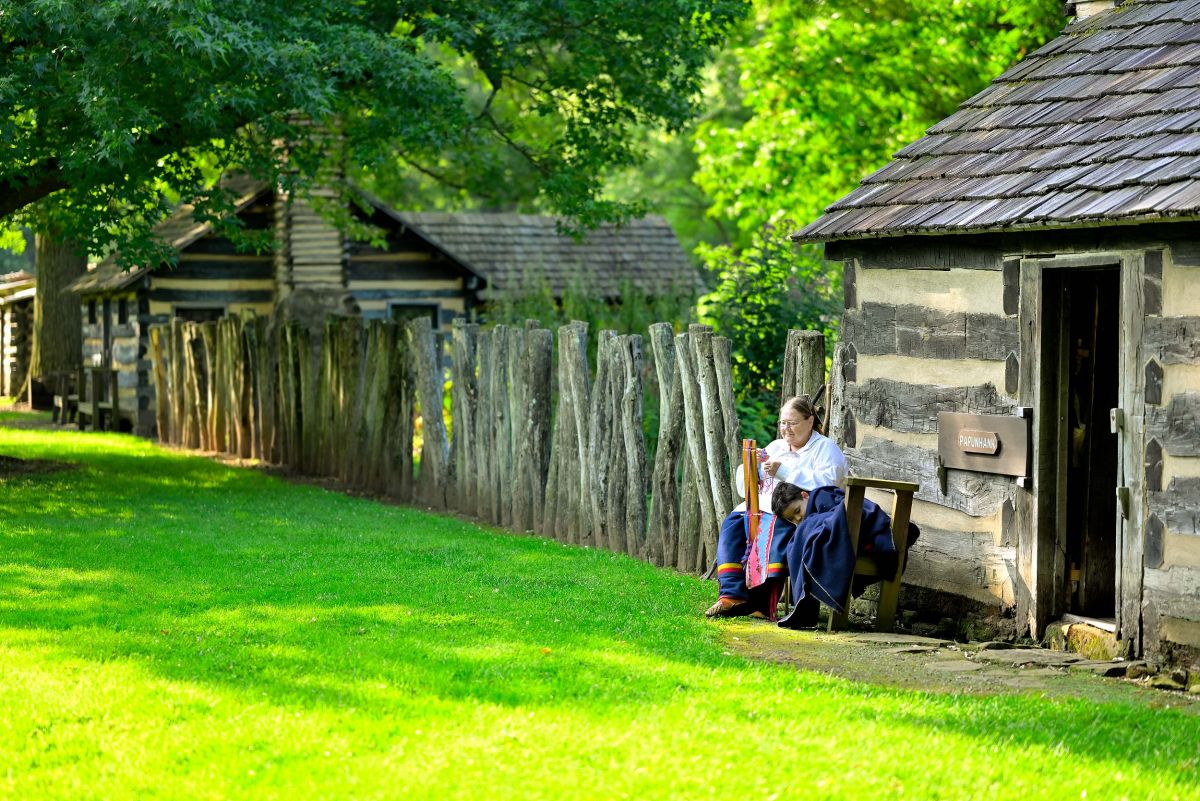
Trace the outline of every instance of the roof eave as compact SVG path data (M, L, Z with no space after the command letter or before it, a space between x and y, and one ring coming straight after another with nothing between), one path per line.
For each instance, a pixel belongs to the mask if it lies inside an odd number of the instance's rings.
M1200 222L1200 209L1188 212L1177 214L1165 214L1161 213L1105 218L1087 218L1058 222L1035 222L976 227L968 226L929 228L916 227L888 229L851 233L827 235L805 235L802 230L788 236L795 245L889 239L913 236L933 237L943 235L991 234L999 233L1053 231L1162 223Z

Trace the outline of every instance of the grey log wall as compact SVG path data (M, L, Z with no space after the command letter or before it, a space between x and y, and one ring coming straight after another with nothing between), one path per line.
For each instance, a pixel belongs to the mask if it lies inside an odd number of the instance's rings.
M335 478L349 486L439 510L450 510L511 530L536 533L565 543L601 548L689 572L704 572L714 558L718 523L733 506L741 429L734 407L729 341L698 324L679 334L664 322L650 326L649 347L642 336L599 331L595 370L589 368L587 326L576 321L553 333L531 320L522 327L500 325L488 330L456 319L452 333L449 376L444 373L428 318L400 323L331 316L318 339L297 323L274 325L265 318L227 317L217 322L160 324L149 331L157 426L163 444L257 459L307 475ZM824 355L808 338L792 336L785 352L790 374L823 381ZM643 380L650 368L658 379L660 404L658 449L650 462L643 435ZM449 429L443 411L449 377ZM419 430L420 458L413 459Z

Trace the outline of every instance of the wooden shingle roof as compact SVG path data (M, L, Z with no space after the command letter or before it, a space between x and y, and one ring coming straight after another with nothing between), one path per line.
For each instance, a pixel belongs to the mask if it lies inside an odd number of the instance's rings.
M1096 224L1131 223L1200 217L1200 0L1132 0L1117 8L1072 23L1059 36L1017 64L919 140L898 152L891 163L865 179L856 190L827 208L826 214L793 236L796 241L824 241L917 234L1073 227Z
M0 276L0 306L34 297L36 289L36 281L34 276L24 271L17 271Z
M117 290L130 285L150 271L144 264L126 270L118 265L115 256L111 255L70 285L68 290L79 293L104 292ZM199 222L193 216L194 207L190 204L182 204L169 216L154 228L154 237L180 251L212 230L212 224ZM222 179L222 187L233 192L235 213L243 210L270 188L272 184L241 175L232 175Z
M650 294L697 291L700 287L700 277L680 245L670 225L661 217L651 216L628 222L623 227L605 226L590 232L580 241L559 232L555 217L501 213L426 213L398 212L396 216L488 280L488 297L507 290L518 292L536 288L543 282L558 297L571 285L609 297L616 297L626 282Z

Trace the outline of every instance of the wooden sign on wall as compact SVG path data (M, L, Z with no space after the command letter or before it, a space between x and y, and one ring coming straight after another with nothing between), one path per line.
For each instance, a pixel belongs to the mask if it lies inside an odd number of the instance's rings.
M1029 475L1030 416L1004 415L983 415L948 412L938 412L939 456L943 467L1019 477Z

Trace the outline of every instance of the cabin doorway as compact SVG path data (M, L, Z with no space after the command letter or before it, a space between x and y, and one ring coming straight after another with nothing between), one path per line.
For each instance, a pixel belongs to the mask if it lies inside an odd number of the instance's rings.
M1057 325L1047 325L1049 353L1056 355L1050 401L1055 423L1056 456L1054 517L1059 556L1058 607L1067 613L1103 621L1113 620L1116 615L1118 499L1119 471L1118 438L1110 423L1110 410L1120 406L1121 324L1120 267L1107 267L1046 270L1047 322L1057 317Z

